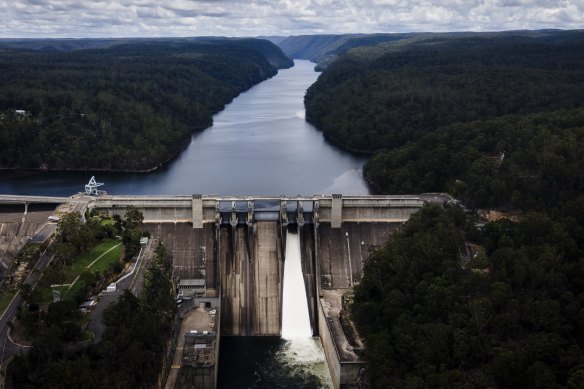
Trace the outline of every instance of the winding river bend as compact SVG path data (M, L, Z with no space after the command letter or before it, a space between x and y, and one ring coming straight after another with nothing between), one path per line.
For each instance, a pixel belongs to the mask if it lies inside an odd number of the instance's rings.
M171 163L156 171L144 174L92 172L50 172L14 179L0 181L0 194L53 195L66 196L79 192L92 175L96 175L98 181L105 182L103 189L112 194L190 194L194 193L226 195L302 195L341 193L346 194L369 194L368 188L361 175L361 168L365 161L362 157L356 157L334 147L324 140L322 134L304 120L303 98L306 90L318 77L310 62L297 60L293 68L280 71L276 76L257 85L240 95L222 111L215 115L212 127L194 135L187 149Z

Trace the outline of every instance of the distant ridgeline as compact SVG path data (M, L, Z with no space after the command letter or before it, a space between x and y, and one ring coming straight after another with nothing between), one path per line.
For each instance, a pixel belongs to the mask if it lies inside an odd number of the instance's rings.
M375 45L379 43L401 40L418 34L342 34L340 35L313 35L291 36L276 42L285 54L291 58L295 58L309 60L317 63L316 68L319 71L324 69L341 54L350 49L355 47Z
M328 67L306 94L307 120L322 130L327 138L350 150L374 154L365 169L366 176L380 192L396 194L435 191L447 191L467 198L476 206L511 206L526 209L541 208L583 192L584 188L584 31L533 31L527 32L396 35L399 39L372 46L358 47L347 51Z
M201 39L76 40L52 40L0 41L0 164L0 168L150 170L174 157L188 143L192 132L212 125L212 114L219 111L241 92L276 74L278 69L292 67L293 63L271 42L254 39L205 38Z

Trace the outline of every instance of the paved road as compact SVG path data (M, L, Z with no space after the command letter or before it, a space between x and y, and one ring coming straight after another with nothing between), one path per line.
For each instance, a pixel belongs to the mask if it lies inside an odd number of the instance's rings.
M8 328L8 323L12 321L16 316L18 308L22 302L22 299L19 292L18 292L0 319L0 344L2 348L2 351L0 355L0 363L5 361L9 357L17 354L26 348L14 344L7 336ZM48 265L54 255L51 249L47 249L41 256L23 284L36 285L44 268Z
M147 246L142 250L141 254L137 260L136 267L133 274L117 282L117 290L114 292L102 292L98 302L89 314L89 322L88 327L94 334L93 343L99 343L106 327L102 323L103 314L106 308L120 297L124 290L129 289L137 296L141 293L144 277L145 270L154 253L154 246L151 239Z
M44 225L30 238L31 242L38 243L43 243L56 231L58 224L56 223L47 223Z

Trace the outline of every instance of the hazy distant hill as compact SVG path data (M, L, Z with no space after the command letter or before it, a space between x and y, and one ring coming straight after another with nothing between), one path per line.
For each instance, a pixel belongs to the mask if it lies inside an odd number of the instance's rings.
M107 48L119 45L138 44L152 44L157 43L167 45L182 45L190 42L205 43L203 42L230 41L237 41L239 45L245 46L258 51L274 66L280 68L284 68L294 65L291 61L283 55L281 51L277 49L276 45L286 37L274 37L256 38L199 37L177 38L105 38L71 39L0 39L0 50L5 49L20 49L40 51L73 51L86 49L103 48Z
M471 37L475 36L486 37L512 36L535 37L551 40L556 39L563 39L559 30L546 30L526 31L512 31L481 33L469 32L427 33L359 34L324 35L313 35L291 36L279 42L275 42L289 58L308 59L317 64L316 69L322 70L329 66L337 57L352 49L363 50L369 56L382 54L390 48L402 46L419 41L438 37L442 38L465 37Z
M0 39L0 49L11 48L48 51L70 51L84 49L109 47L116 44L123 44L132 41L132 39L116 39L112 38L96 39L70 39L67 38L63 39Z
M189 139L193 130L206 128L212 124L212 114L220 110L241 92L277 73L278 68L292 67L293 63L277 46L265 40L247 39L200 38L196 39L139 40L131 43L116 40L110 47L67 51L0 48L0 168L85 169L144 170L153 169L179 153ZM89 43L76 40L74 46L78 48Z
M284 40L288 37L285 36L258 36L257 39L264 39L269 41L277 45L278 45Z
M283 52L290 58L306 59L319 64L319 68L324 68L337 56L350 48L367 45L373 45L382 42L401 39L408 34L344 34L342 35L313 35L291 36L278 43Z

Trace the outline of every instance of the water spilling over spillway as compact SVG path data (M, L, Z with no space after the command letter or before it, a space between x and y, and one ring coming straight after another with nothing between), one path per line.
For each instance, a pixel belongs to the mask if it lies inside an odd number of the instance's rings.
M312 379L320 388L331 387L330 378L326 366L323 350L319 339L312 336L305 284L302 269L299 234L288 231L286 238L286 249L284 269L283 290L282 325L282 337L286 342L282 348L275 357L291 371L293 376L301 377L308 382Z
M311 338L312 333L307 302L307 298L302 271L299 237L296 233L288 232L286 240L286 249L284 269L283 291L282 324L282 338L289 340L296 339L306 339Z

